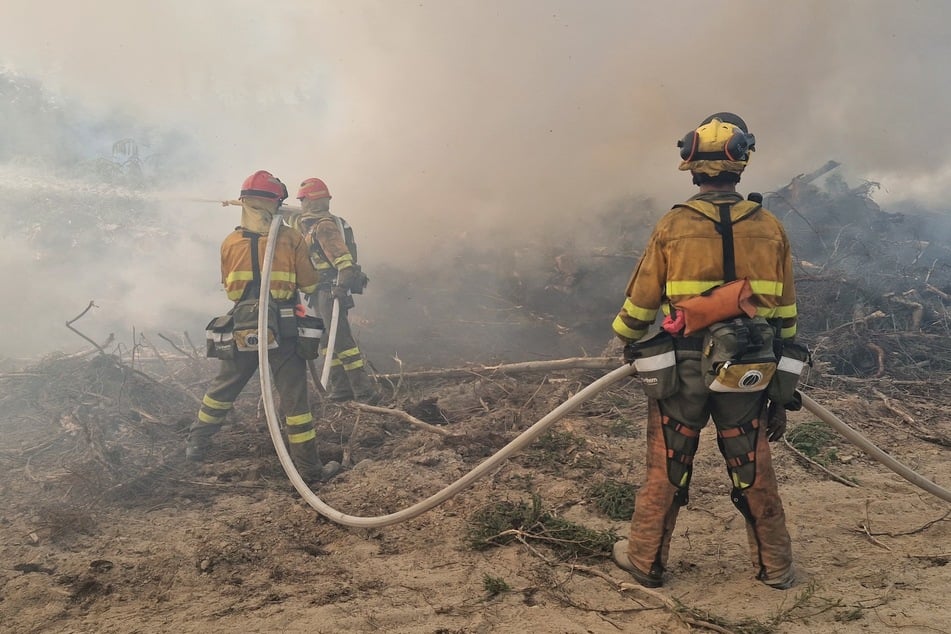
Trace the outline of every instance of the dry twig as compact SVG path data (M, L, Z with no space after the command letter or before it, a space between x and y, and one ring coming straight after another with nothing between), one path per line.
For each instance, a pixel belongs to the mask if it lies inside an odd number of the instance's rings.
M404 411L391 408L380 407L358 402L350 402L346 404L356 409L375 413L395 416L421 429L447 437L454 435L447 430L424 422L416 418Z

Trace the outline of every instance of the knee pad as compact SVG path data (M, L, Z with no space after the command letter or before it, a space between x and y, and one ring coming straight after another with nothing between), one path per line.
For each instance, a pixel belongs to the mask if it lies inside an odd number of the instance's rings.
M692 473L692 464L698 447L700 431L687 426L662 414L662 427L666 450L666 458L668 479L679 490L675 500L681 507L687 503L687 491Z
M756 470L755 460L758 435L761 425L758 417L734 427L725 429L718 429L717 434L718 447L725 460L735 491L741 491L752 486L755 482Z

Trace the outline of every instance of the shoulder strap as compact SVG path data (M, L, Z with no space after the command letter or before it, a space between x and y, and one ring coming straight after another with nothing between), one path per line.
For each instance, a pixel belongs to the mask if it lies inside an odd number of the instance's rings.
M724 275L724 282L730 282L736 280L735 259L735 253L733 237L733 225L730 211L733 204L727 203L717 204L718 208L720 221L715 223L717 232L721 234L722 244Z
M245 230L242 236L250 239L250 249L252 272L252 282L246 286L242 295L239 301L243 301L260 292L261 282L261 275L259 259L258 247L260 236L259 234Z

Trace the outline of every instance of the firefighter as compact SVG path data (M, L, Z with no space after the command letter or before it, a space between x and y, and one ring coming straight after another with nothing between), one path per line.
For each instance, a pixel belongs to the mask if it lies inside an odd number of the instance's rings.
M301 203L301 213L293 219L310 246L311 259L320 277L315 294L311 298L326 327L330 329L334 299L340 302L336 328L335 344L328 383L328 399L337 402L352 400L373 404L380 402L381 392L373 378L368 374L363 356L352 333L348 317L349 310L353 305L352 293L362 293L367 280L356 261L356 248L352 238L352 231L343 219L330 213L331 195L326 184L319 178L308 178L301 183L297 196ZM325 347L321 354L328 354Z
M267 171L257 171L244 181L240 194L242 209L241 223L223 242L221 248L221 279L228 297L237 306L244 300L254 300L260 293L260 278L271 220L288 193L283 183ZM314 420L309 403L305 360L298 354L296 337L281 336L277 346L269 351L269 363L285 417L289 452L303 478L310 482L327 480L339 470L340 464L334 461L323 465L318 456ZM191 425L186 446L186 459L201 463L211 446L211 438L219 430L239 394L258 369L258 352L254 350L236 351L229 355L220 355L221 364L219 372L204 396L195 422ZM301 234L293 228L280 225L275 242L270 279L270 295L284 314L293 319L298 292L313 292L317 284L317 274L310 261L307 246Z
M759 316L779 341L792 339L796 333L797 312L790 245L781 222L759 204L761 196L752 194L747 201L735 190L756 143L740 116L724 112L709 116L680 142L682 160L679 169L690 172L700 191L687 201L676 206L658 221L626 290L626 299L613 324L614 333L625 342L625 361L634 361L638 345L657 337L645 338L660 309L667 315L660 330L673 334L674 393L664 398L648 398L646 481L638 493L628 539L617 542L612 553L615 563L645 587L661 587L679 509L688 503L688 489L701 430L713 416L719 448L733 484L731 499L744 518L756 577L771 588L786 589L795 583L790 537L767 442L781 438L785 429L785 410L767 402L767 390L747 391L738 383L735 392L710 388L702 369L702 348L713 328L705 328L686 336L677 305L692 298L709 297L711 290L730 280L749 280L748 316Z

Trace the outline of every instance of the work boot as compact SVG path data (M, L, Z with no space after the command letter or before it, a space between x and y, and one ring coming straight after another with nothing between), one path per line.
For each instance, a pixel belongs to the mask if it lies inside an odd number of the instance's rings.
M301 477L305 482L312 483L326 482L340 471L341 466L339 462L331 461L324 466L317 455L316 441L312 440L302 443L291 443L287 448Z
M195 421L191 426L186 442L186 460L192 462L203 462L206 458L208 452L212 446L211 437L221 428L221 424L208 424Z
M766 585L776 589L784 590L793 587L797 581L794 567L790 566L786 571L772 578L767 578L761 577L760 580Z
M644 572L637 568L630 560L628 553L629 544L628 540L620 540L614 544L612 552L613 561L621 568L631 574L637 583L648 588L657 588L663 585L662 576Z
M347 376L352 387L353 395L353 400L363 403L374 405L378 404L382 399L382 392L380 388L363 367L361 367L347 372Z
M327 400L334 402L341 402L353 400L354 396L348 377L342 366L337 365L331 367L328 383Z

